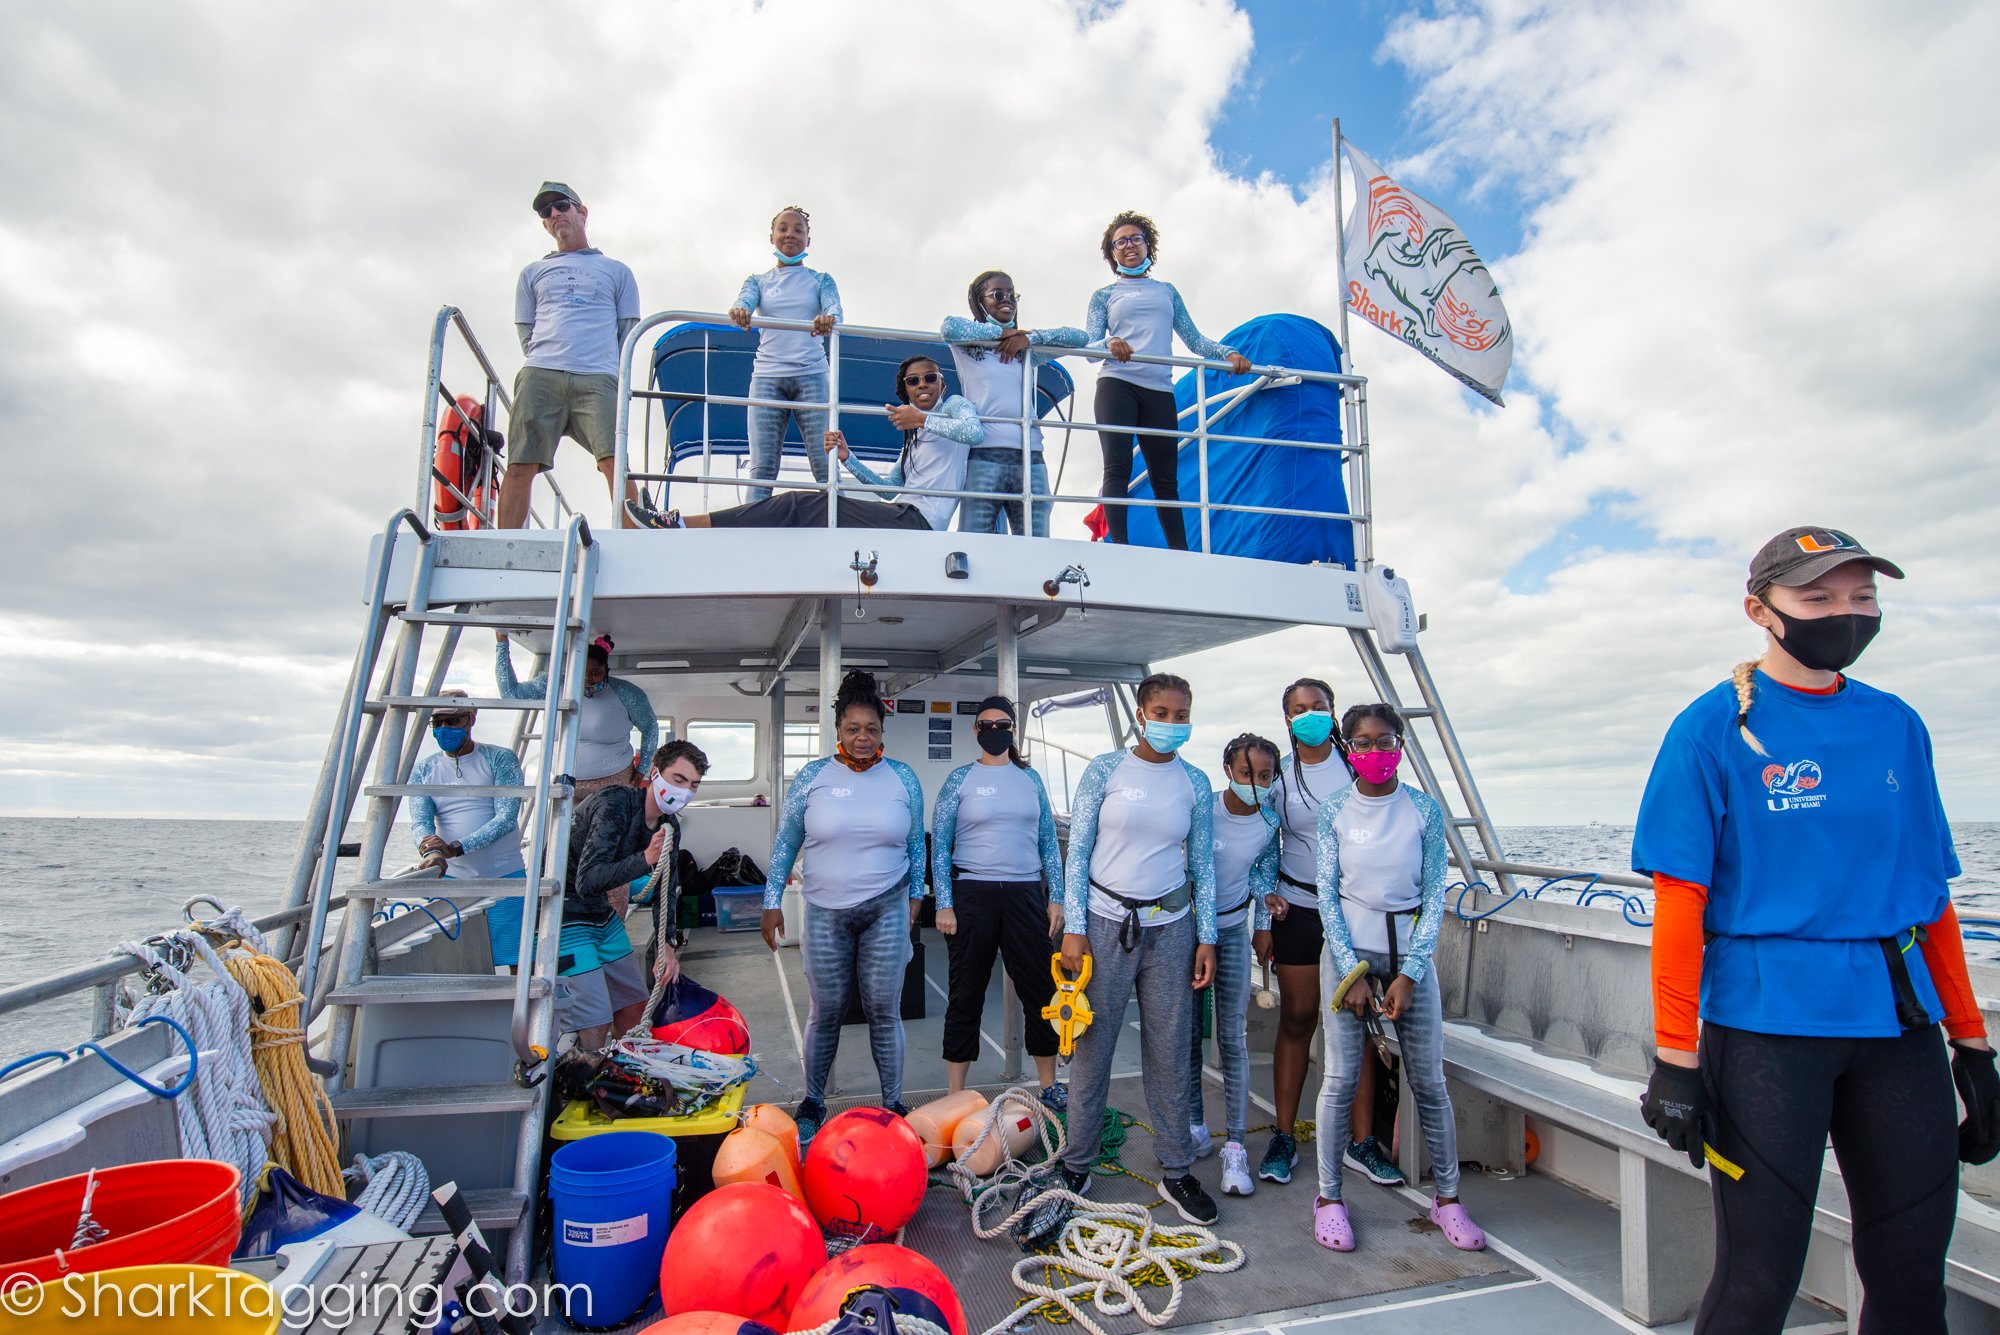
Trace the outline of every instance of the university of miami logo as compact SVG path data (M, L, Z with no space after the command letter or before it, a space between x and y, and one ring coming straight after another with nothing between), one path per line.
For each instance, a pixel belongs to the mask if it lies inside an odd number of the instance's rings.
M1784 764L1773 763L1765 767L1760 776L1768 794L1767 805L1773 811L1808 809L1818 806L1827 796L1821 789L1824 778L1820 764L1807 758Z

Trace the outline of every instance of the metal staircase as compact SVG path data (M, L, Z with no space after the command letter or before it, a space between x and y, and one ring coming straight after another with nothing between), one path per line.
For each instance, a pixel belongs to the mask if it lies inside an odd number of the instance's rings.
M512 1281L526 1279L532 1217L550 1087L545 1077L555 1020L553 997L572 806L570 780L598 550L581 516L554 533L508 533L505 540L433 534L407 509L391 519L378 550L369 617L313 815L293 884L311 880L300 989L330 1009L328 1052L337 1068L326 1083L337 1116L355 1136L355 1124L376 1119L442 1119L434 1129L404 1121L398 1131L420 1142L459 1136L467 1118L511 1118L512 1168L500 1185L465 1184L463 1193L482 1227L510 1229L508 1265ZM444 791L453 795L523 798L525 879L456 879L415 882L463 906L483 898L526 897L518 959L533 962L513 975L374 973L373 933L378 903L409 898L412 881L383 877L383 859L404 798ZM513 1072L493 1068L480 1079L433 1085L373 1078L356 1057L360 1032L379 1008L460 1007L468 1023L499 1015L504 1003ZM519 713L513 743L537 753L522 760L532 782L522 786L426 786L409 782L430 710L442 704ZM461 634L467 628L549 633L546 693L533 699L449 696L440 691ZM431 605L432 573L440 567L507 569L522 579L517 599L548 605L548 615L507 615ZM324 951L340 836L357 797L368 803L359 884L349 889L339 937ZM416 541L407 593L398 601L387 594L391 567L412 534ZM442 632L422 688L415 679L429 628ZM359 781L372 757L373 782Z

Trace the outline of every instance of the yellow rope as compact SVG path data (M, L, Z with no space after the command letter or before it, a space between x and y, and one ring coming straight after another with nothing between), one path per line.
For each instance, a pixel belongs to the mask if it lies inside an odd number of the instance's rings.
M291 972L280 960L245 949L231 952L224 961L230 973L251 999L251 1054L266 1104L278 1117L271 1144L271 1159L308 1188L340 1200L347 1197L340 1166L333 1110L319 1082L306 1065L305 1030L299 1023L303 997Z

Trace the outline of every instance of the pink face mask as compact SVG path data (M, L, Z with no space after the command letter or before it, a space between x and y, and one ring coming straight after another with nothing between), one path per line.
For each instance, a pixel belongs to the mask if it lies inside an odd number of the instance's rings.
M1391 751L1377 751L1350 754L1349 759L1360 778L1368 783L1380 785L1387 782L1394 776L1403 754L1399 749Z

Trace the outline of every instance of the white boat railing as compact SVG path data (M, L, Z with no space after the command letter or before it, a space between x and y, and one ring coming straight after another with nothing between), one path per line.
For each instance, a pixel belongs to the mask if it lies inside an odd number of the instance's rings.
M1194 402L1181 412L1180 443L1195 445L1197 496L1173 500L1070 493L1034 494L1031 482L1037 430L1048 422L1036 411L1037 367L1065 356L1104 361L1112 355L1103 349L1032 347L1025 353L1022 403L1019 415L982 415L981 422L1008 424L1020 428L1023 483L1018 493L882 486L842 479L838 466L829 469L826 483L783 476L771 480L715 471L704 417L702 466L697 472L652 468L650 419L647 415L638 467L630 457L634 402L700 403L706 407L777 408L825 411L829 430L839 430L842 416L887 417L887 408L841 403L840 374L842 340L891 340L939 346L943 341L937 332L839 324L826 337L828 344L828 387L825 401L778 400L703 391L665 391L635 386L634 361L646 333L664 324L682 322L722 324L728 317L712 311L672 310L646 316L629 332L621 348L617 408L614 496L624 497L627 481L689 484L743 489L765 487L825 492L835 502L841 493L996 500L1031 514L1030 506L1116 506L1193 511L1200 527L1194 550L1213 551L1212 519L1219 514L1252 514L1349 523L1353 527L1357 568L1366 568L1373 558L1365 377L1276 366L1252 366L1253 381L1210 394L1208 376L1233 374L1225 361L1193 357L1132 355L1130 361L1190 370L1197 376ZM1211 489L1209 448L1218 444L1331 453L1341 456L1349 504L1345 510L1243 504L1215 494ZM1342 396L1342 441L1296 440L1217 431L1216 427L1259 393L1309 383L1334 386ZM811 323L753 316L750 327L810 332ZM1100 430L1098 422L1066 420L1067 430ZM838 527L836 504L828 504L827 527ZM1103 423L1102 430L1137 431L1130 427Z
M457 397L444 378L444 362L451 332L455 331L483 374L483 393L473 396L481 405L483 428L494 430L503 411L511 415L511 399L495 367L461 311L448 304L440 308L433 325L430 342L414 510L437 524L440 518L433 501L440 488L478 521L475 527L496 529L501 461L488 451L482 458L477 477L455 485L436 465L436 443L441 406L447 414L457 409ZM562 528L575 513L550 472L543 472L542 479L550 488L554 503L553 518L546 523L530 509L529 525L538 528ZM483 505L480 498L491 498L492 505Z

